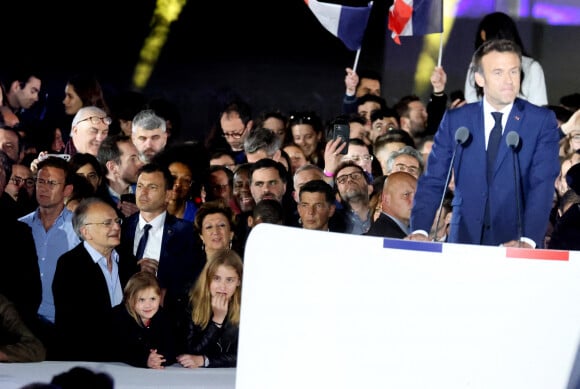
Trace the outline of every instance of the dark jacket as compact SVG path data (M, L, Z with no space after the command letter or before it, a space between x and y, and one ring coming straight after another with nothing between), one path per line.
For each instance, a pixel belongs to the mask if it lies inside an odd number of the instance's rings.
M57 334L58 353L55 357L63 360L106 361L111 360L111 318L112 310L109 293L106 281L100 266L93 261L82 241L76 247L60 256L55 273L52 286L55 305L55 323ZM135 273L134 264L127 260L126 255L119 251L119 276L121 285L123 289L131 275Z
M399 226L395 221L385 214L381 213L379 217L371 226L369 230L365 235L384 237L401 239L406 237L407 235Z
M176 363L175 342L171 328L171 321L162 307L160 307L158 312L153 316L147 327L139 325L127 310L124 303L122 303L113 308L113 332L112 336L114 353L113 360L123 362L133 366L146 368L149 355L151 349L156 349L158 354L163 355L166 361L163 365L168 366Z
M32 328L42 299L42 289L36 248L31 229L27 224L13 219L5 218L0 225L0 244L6 248L13 248L4 252L0 261L1 268L0 275L0 294L2 294L14 304L26 324ZM17 253L9 256L8 252Z
M205 355L209 360L209 367L213 367L217 368L224 367L236 367L237 361L239 327L232 325L226 320L221 328L211 321L205 329L193 323L190 315L189 330L187 337L186 348L186 353L196 355Z
M568 250L580 250L580 239L577 238L580 236L580 204L573 204L555 223L548 246L549 249Z

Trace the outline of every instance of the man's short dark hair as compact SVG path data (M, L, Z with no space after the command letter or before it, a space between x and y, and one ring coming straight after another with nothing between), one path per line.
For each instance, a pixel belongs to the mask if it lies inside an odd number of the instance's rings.
M322 193L325 195L325 199L328 204L333 204L336 198L335 192L333 188L325 181L316 179L317 180L312 180L307 182L300 188L299 197L301 199L303 193Z
M253 174L257 169L273 168L277 170L279 174L280 179L285 183L287 182L288 173L285 167L282 163L275 161L269 158L263 158L251 164L250 173L250 182L252 182Z

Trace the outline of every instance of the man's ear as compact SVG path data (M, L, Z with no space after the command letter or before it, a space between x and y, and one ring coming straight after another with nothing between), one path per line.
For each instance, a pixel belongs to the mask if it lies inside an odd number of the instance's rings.
M330 207L329 213L329 217L332 217L335 213L336 209L336 205L334 204L333 203Z
M20 86L20 82L18 80L14 80L10 86L9 90L15 92L21 89Z
M252 215L248 215L247 220L247 224L249 228L253 228L254 224L254 219Z
M475 81L477 85L478 86L483 88L484 84L485 84L485 80L483 76L478 72L475 72L474 76L475 80Z
M404 130L409 133L410 133L410 119L405 117L402 117L399 119L400 123L400 129Z

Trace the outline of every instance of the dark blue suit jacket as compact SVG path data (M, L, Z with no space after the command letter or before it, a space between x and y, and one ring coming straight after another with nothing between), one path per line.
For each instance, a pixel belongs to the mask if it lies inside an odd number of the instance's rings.
M452 219L450 226L449 242L496 245L518 238L518 221L514 174L513 155L505 141L507 132L514 131L521 137L518 155L522 194L520 204L522 215L522 236L535 240L537 247L542 247L554 193L554 182L559 172L558 142L559 134L556 118L552 111L517 98L507 120L495 165L491 186L486 181L486 154L483 109L483 102L472 103L446 112L435 136L433 148L428 160L427 170L419 179L411 217L411 231L420 230L430 231L443 192L448 169L456 143L454 134L458 128L464 126L470 130L470 138L464 146L459 146L453 165L455 184ZM491 226L487 241L481 241L486 202L489 198L491 206Z
M175 217L167 212L164 227L157 276L161 287L167 290L164 303L170 311L177 305L186 309L189 290L201 272L205 263L205 259L196 254L200 251L195 248L196 236L192 222ZM121 243L125 250L134 255L133 247L139 217L139 211L129 217L123 224Z
M385 214L381 212L379 217L371 226L368 232L364 235L384 237L401 239L406 237L407 233L401 229L401 228L395 221Z
M53 350L57 359L89 361L106 361L110 359L111 353L110 342L112 309L106 280L99 265L94 262L82 242L72 249L61 255L58 261L52 285L55 305L55 323L57 330L57 350ZM118 271L121 287L124 288L128 280L136 270L133 264L122 251L118 250L119 256Z

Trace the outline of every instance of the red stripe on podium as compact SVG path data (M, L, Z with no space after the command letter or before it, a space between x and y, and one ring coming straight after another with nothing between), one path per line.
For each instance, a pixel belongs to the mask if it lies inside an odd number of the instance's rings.
M556 250L534 249L508 247L506 250L506 256L510 258L520 258L535 259L554 260L569 261L569 251Z

